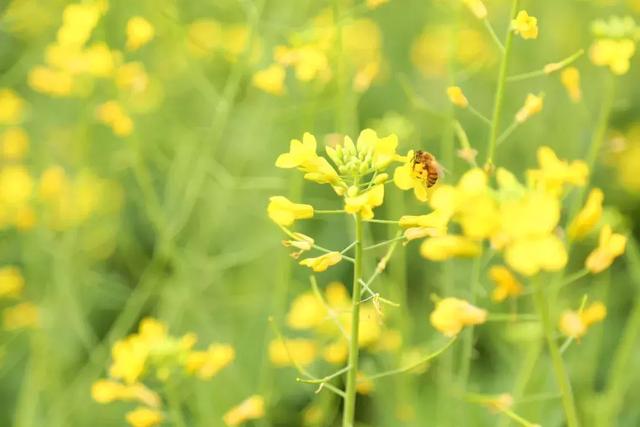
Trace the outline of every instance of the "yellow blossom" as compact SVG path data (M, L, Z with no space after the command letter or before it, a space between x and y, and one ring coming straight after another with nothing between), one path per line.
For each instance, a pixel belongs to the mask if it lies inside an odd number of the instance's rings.
M329 62L327 55L319 46L312 44L308 44L292 48L285 46L277 46L274 52L274 57L277 62L284 66L293 66L295 77L302 82L306 82L317 79L326 80L329 76L330 71Z
M86 49L84 53L84 57L86 62L86 71L90 74L97 77L109 77L112 75L117 63L119 60L119 53L115 51L111 51L106 43L101 42L93 44Z
M0 172L0 201L9 205L20 206L27 202L31 196L33 188L33 180L28 171L24 166L18 165L11 165L3 168Z
M298 219L306 219L314 217L314 210L313 206L306 204L298 204L292 202L283 196L272 196L270 200L267 210L269 218L277 224L285 226L290 226Z
M291 304L291 307L287 315L287 325L293 329L302 330L315 328L325 321L328 312L322 303L313 292L306 292L296 297Z
M396 186L402 190L406 190L413 189L416 197L419 201L426 201L428 197L427 186L423 178L419 174L414 165L414 153L411 149L404 158L404 164L396 168L394 172L394 182Z
M552 149L546 146L542 146L538 148L537 155L539 165L539 169L533 169L528 171L528 175L534 186L542 189L547 192L556 196L560 196L563 192L566 185L581 186L585 185L590 172L587 165L583 160L577 160L570 163L564 160L560 160Z
M104 404L119 400L128 401L136 400L149 406L157 408L162 403L159 395L140 383L136 383L131 385L127 385L111 380L98 380L92 385L91 392L92 397L96 402Z
M567 91L571 100L574 102L578 102L582 99L582 95L580 81L580 73L576 67L568 67L561 72L560 76L561 82Z
M57 70L43 66L36 66L28 73L28 83L30 87L36 91L54 96L62 97L70 95L74 89L73 77L67 71Z
M627 73L630 67L630 60L635 52L635 44L633 40L629 39L622 39L618 40L612 39L601 39L594 42L590 50L590 59L595 65L602 66L608 66L613 74L622 75Z
M585 265L588 270L595 274L604 271L611 265L616 258L624 253L626 245L627 239L624 235L615 233L612 232L611 226L607 224L608 225L603 226L600 232L598 247L592 251L586 260Z
M5 330L14 330L37 326L39 321L39 308L34 304L27 301L5 309L3 313L3 326Z
M186 371L190 374L206 380L211 378L219 372L223 368L233 361L235 357L235 350L230 345L215 344L211 344L206 351L193 351L188 354L185 365Z
M469 103L463 92L461 88L457 86L451 86L447 88L447 94L451 103L458 107L463 108L468 108Z
M515 118L517 122L522 123L529 119L532 116L542 111L543 105L543 98L544 97L532 94L528 94L524 105L517 113Z
M377 185L358 195L345 197L345 204L344 208L347 213L358 214L364 219L370 219L374 217L373 208L382 205L384 197L384 185Z
M127 23L126 32L127 37L126 46L128 50L136 50L145 45L154 38L155 32L153 25L149 21L142 17L136 16L137 17L130 18Z
M477 243L462 236L452 235L445 235L426 239L422 244L420 248L420 252L423 257L432 261L442 261L454 257L474 257L480 255L481 251L481 246Z
M115 76L115 82L119 89L133 93L142 93L149 87L149 77L142 62L129 62L119 66L116 71Z
M229 410L223 417L224 423L228 426L237 426L249 420L255 420L263 417L265 412L264 405L265 405L263 396L258 395L254 395L243 401L243 402Z
M318 257L310 258L303 259L299 264L303 266L307 266L316 272L321 272L325 271L330 267L339 263L342 259L342 255L338 251L334 251L325 254Z
M1 134L0 135L0 154L2 158L9 160L20 160L24 157L28 150L29 144L29 139L27 133L22 128L16 127L8 129Z
M464 3L470 11L474 14L476 18L481 19L485 19L487 16L487 10L485 4L480 0L463 0Z
M491 295L492 301L499 302L503 301L509 297L514 297L520 295L523 291L523 286L517 279L509 269L503 266L492 266L489 272L489 275L494 282L496 286Z
M68 185L66 174L63 168L59 166L50 166L41 175L39 187L39 197L46 201L53 201L59 197Z
M153 427L161 424L164 419L164 417L161 412L155 409L148 408L144 407L139 407L134 410L130 411L126 414L126 421L133 427Z
M461 331L464 326L477 325L485 322L488 314L487 311L474 306L467 301L455 298L445 298L437 302L435 310L431 313L430 318L431 323L435 328L446 336L451 337L456 335Z
M23 119L25 111L25 103L23 99L16 94L13 90L4 88L6 89L0 89L0 124L13 125L20 123Z
M594 187L589 194L585 205L582 209L572 221L568 229L568 236L573 239L579 239L587 235L589 232L593 230L602 217L603 207L602 205L604 197L602 190Z
M63 11L62 25L58 31L57 36L58 43L72 47L79 47L85 44L89 38L99 19L104 12L104 7L98 2L80 3L68 4Z
M98 120L111 127L114 133L118 136L125 137L130 135L133 131L134 124L132 120L120 104L116 101L108 101L98 106L96 113Z
M538 35L537 17L529 16L526 10L520 10L514 20L513 19L511 25L516 34L518 34L524 39L536 39Z
M324 347L322 353L323 357L328 363L335 364L341 364L347 360L349 351L347 343L345 341L341 340L329 344Z
M278 64L272 64L266 68L255 73L252 78L252 84L256 87L270 94L279 96L284 94L285 90L284 85L286 74L284 67Z
M435 210L427 215L413 216L408 215L402 216L399 220L399 225L402 227L416 227L432 229L434 235L446 234L447 228L447 224L449 220L449 215L442 210Z
M304 133L302 142L295 139L290 142L290 149L288 153L281 154L276 161L276 167L289 169L290 168L297 168L306 173L304 178L321 184L327 183L334 184L338 183L340 179L337 173L325 158L317 155L316 151L317 143L315 137L308 133Z
M579 312L568 310L563 313L560 320L559 327L560 331L566 336L571 338L578 339L585 335L589 327L594 324L602 321L606 317L607 311L605 306L602 302L598 301L593 303Z
M302 366L306 366L313 362L316 357L317 350L316 345L313 341L306 339L287 339L285 344L281 339L271 341L268 349L271 362L278 366L289 366L296 363Z
M24 279L20 270L15 267L2 267L0 270L0 298L16 297L20 296L24 287Z

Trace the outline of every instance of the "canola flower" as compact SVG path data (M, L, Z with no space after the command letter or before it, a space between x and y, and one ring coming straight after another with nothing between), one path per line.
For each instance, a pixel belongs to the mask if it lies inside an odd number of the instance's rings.
M590 327L595 324L603 321L607 314L606 306L601 301L597 301L577 311L566 310L562 315L559 322L559 328L563 335L575 339L579 339L585 335Z
M522 10L518 12L516 17L511 24L513 31L524 39L536 39L538 36L538 25L537 18L533 16L530 16L526 10Z

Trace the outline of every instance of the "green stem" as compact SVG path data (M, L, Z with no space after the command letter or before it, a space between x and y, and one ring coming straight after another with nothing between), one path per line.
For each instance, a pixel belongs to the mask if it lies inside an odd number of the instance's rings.
M549 64L541 69L512 76L508 77L507 80L509 82L515 82L524 80L536 77L549 75L562 69L569 65L575 61L584 54L584 48L579 50L570 56L564 59L559 62L553 64ZM546 68L550 65L554 66L550 69Z
M536 290L534 294L536 306L542 321L543 330L549 351L556 380L558 384L562 398L562 402L568 427L579 427L579 423L575 404L570 382L568 376L560 351L554 336L554 327L551 318L549 308L542 283L536 283Z
M342 427L353 427L355 414L356 392L358 364L359 348L358 344L359 338L360 307L362 267L363 249L362 241L363 229L363 222L360 215L355 215L355 258L353 278L352 301L351 326L351 335L349 339L349 359L348 364L350 368L347 374L347 383L345 393Z
M464 394L470 372L473 347L473 339L474 327L470 326L465 329L463 340L463 344L461 362L459 374L459 385L460 389ZM473 262L470 283L470 291L469 302L475 305L476 293L478 285L482 263L482 257L478 256Z
M498 78L498 84L494 101L494 106L490 134L488 144L488 148L486 165L490 167L493 165L493 161L502 111L504 98L504 92L513 38L513 31L510 29L511 21L510 21L504 45L505 47L500 66ZM519 0L513 0L509 19L514 18L518 10Z
M493 40L500 51L500 52L504 54L505 50L504 46L497 35L493 27L490 22L486 17L484 20L483 18L483 23L488 32Z

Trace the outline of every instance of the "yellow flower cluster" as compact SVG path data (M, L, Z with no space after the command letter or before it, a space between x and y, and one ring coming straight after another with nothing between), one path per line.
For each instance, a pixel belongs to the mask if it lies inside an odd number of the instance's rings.
M348 343L346 336L350 336L351 322L351 301L346 288L342 283L332 282L327 286L323 296L324 302L314 292L306 292L297 296L292 302L287 317L287 326L296 331L308 331L314 335L310 338L301 338L271 341L269 348L271 362L278 366L289 366L295 363L304 366L311 364L320 356L326 362L332 364L341 364L346 361L348 354ZM358 342L360 347L374 352L381 351L394 351L400 346L401 338L396 330L382 328L380 321L380 314L372 302L361 304Z
M303 82L319 81L326 84L332 77L332 63L335 59L336 45L340 41L339 54L343 56L348 65L348 70L352 78L353 89L358 92L366 91L379 75L382 63L381 47L382 41L380 30L373 20L365 19L356 19L338 26L331 10L325 10L312 20L311 25L303 34L292 34L287 45L280 45L275 48L273 55L274 62L253 75L253 83L257 88L274 95L282 95L285 91L284 86L287 68L291 68L296 79Z
M571 338L578 339L585 335L589 327L596 323L603 321L606 316L607 312L605 305L601 302L597 301L585 308L575 311L568 310L563 313L560 319L559 326L560 331L566 336Z
M155 379L162 382L170 380L172 376L186 374L207 380L233 361L235 354L234 350L230 345L212 344L204 351L193 350L197 339L194 333L190 333L178 338L168 335L167 326L151 317L141 320L139 331L114 344L112 351L112 362L109 368L109 379L96 381L91 388L92 396L97 402L105 404L117 401L128 401L140 403L144 405L127 413L126 420L132 427L149 427L158 425L164 420L161 396L146 386L143 381L155 373Z
M613 39L605 38L594 41L590 49L590 60L596 65L609 67L612 73L619 75L625 74L629 71L631 58L635 52L635 42L631 39L626 38L622 39Z
M15 330L37 326L39 318L39 311L36 305L27 301L23 301L12 306L5 308L2 314L3 322L3 328L8 331ZM0 268L0 299L9 299L13 300L22 298L25 282L22 272L16 267L9 266Z
M477 325L485 322L488 314L487 311L474 306L467 301L455 298L445 298L437 302L435 310L431 313L430 318L431 323L438 331L442 332L445 336L452 337L456 335L466 326Z
M250 63L254 63L258 61L262 55L262 44L258 38L253 34L248 26L240 24L223 24L213 19L203 18L192 22L188 27L187 32L187 38L186 42L188 51L195 57L204 59L210 57L216 53L222 54L224 58L230 62L235 63L242 55L246 54Z

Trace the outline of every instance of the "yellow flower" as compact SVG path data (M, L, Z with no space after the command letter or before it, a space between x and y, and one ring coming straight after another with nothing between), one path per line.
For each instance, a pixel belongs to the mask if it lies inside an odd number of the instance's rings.
M342 255L338 251L333 251L318 257L310 258L303 259L299 264L303 266L307 266L316 272L321 272L325 271L330 267L339 263L342 259Z
M119 400L128 401L136 400L149 406L156 408L160 406L161 400L159 395L140 383L136 383L131 385L127 385L111 380L98 380L92 385L91 392L92 397L96 402L104 404Z
M132 120L120 104L116 101L109 101L102 104L97 108L96 115L98 120L111 127L113 132L118 136L125 137L130 135L133 131L134 125Z
M109 77L113 74L116 64L119 60L119 52L113 51L110 50L107 44L100 42L91 45L84 51L84 58L86 62L87 72L93 76L102 77Z
M230 345L215 344L211 344L206 351L193 351L188 354L185 365L186 371L190 374L206 380L211 378L235 359L235 350Z
M520 295L523 291L523 285L520 283L509 269L503 266L494 266L490 269L489 274L496 286L491 296L492 300L496 302L501 302L510 297L514 297Z
M423 178L419 175L415 169L413 160L414 154L413 150L410 150L404 160L404 164L396 168L394 172L394 182L396 186L402 190L406 190L413 189L416 197L419 201L427 201L428 195L427 186Z
M54 96L62 97L70 95L74 89L74 84L73 77L67 71L57 70L43 66L36 66L28 73L28 83L31 88L36 91Z
M587 164L581 160L577 160L570 163L559 159L552 149L546 146L542 146L538 148L537 155L539 165L539 169L533 169L528 171L528 175L534 186L542 189L547 192L556 196L561 196L566 185L585 186L589 174L589 170Z
M427 235L432 237L444 235L447 231L447 226L449 219L449 215L442 210L435 210L427 215L413 216L403 215L399 220L399 225L402 227L409 227L404 236L411 240L422 234Z
M285 344L282 340L279 339L271 341L268 349L271 362L277 366L288 366L293 365L294 362L302 366L308 365L314 361L317 351L316 345L313 341L306 339L287 339Z
M485 19L487 16L487 10L485 4L480 0L463 0L464 3L471 12L479 19Z
M481 246L477 243L462 236L452 235L445 235L426 239L422 244L420 248L420 252L423 257L432 261L442 261L454 257L474 257L480 255L481 251Z
M66 6L63 12L62 25L58 31L57 36L58 43L72 47L81 47L88 40L100 17L104 12L106 8L98 2L89 2L85 3L80 3L70 4Z
M580 73L576 67L568 67L561 72L560 76L561 82L567 91L571 100L576 103L580 101L582 97L581 87L580 82Z
M17 95L12 89L0 89L0 124L13 125L20 123L23 119L25 110L25 101Z
M322 353L323 357L328 363L335 364L340 364L346 361L348 357L348 347L345 341L341 340L329 344L325 346Z
M517 122L522 123L529 119L532 116L542 111L543 105L543 97L532 94L528 94L524 105L517 113L515 118Z
M598 301L578 312L568 310L563 313L560 320L559 329L564 335L571 338L578 339L585 335L589 327L594 324L602 321L606 317L607 311L605 306L602 302Z
M8 331L37 326L39 322L39 308L34 304L27 301L5 309L3 313L3 328Z
M537 274L540 270L549 271L558 271L565 267L567 262L567 253L563 243L559 238L553 235L536 236L517 240L505 248L504 255L505 261L515 270L525 275L530 276Z
M341 180L337 173L325 158L318 156L316 152L317 143L315 137L308 133L304 133L302 142L295 139L291 141L289 152L280 155L276 161L276 167L283 168L297 168L306 173L304 178L321 184L327 183L336 184Z
M284 85L286 74L284 67L278 64L273 64L268 67L255 73L252 78L252 84L256 87L270 94L279 96L284 94L285 90Z
M602 216L603 208L602 204L604 197L603 191L595 187L589 194L585 205L582 209L572 221L568 229L568 236L572 239L578 239L582 238L592 231L600 220Z
M635 44L633 40L629 39L622 39L618 40L610 39L601 39L594 42L590 50L590 59L595 65L602 66L608 66L613 74L622 75L627 73L630 67L630 60L635 52Z
M379 7L389 2L389 0L366 0L367 4L367 7L370 9L374 9Z
M292 202L283 196L271 196L267 210L269 218L277 224L285 226L290 226L298 219L306 219L314 217L314 210L313 206L306 204L297 204Z
M130 18L127 23L126 32L127 37L126 46L127 50L136 50L145 45L154 38L155 32L153 25L143 17L135 16L137 17Z
M437 302L435 310L430 314L430 321L434 328L441 332L446 336L451 337L456 335L461 331L464 326L477 325L485 322L488 314L486 310L481 309L464 300L453 298L445 298Z
M0 135L0 154L4 159L11 160L20 160L24 157L28 150L29 144L29 138L26 132L21 128L16 127L8 129Z
M7 204L17 206L25 204L31 196L33 188L33 180L28 171L24 166L18 165L11 165L3 168L0 172L0 201Z
M366 377L365 374L358 370L357 377L356 390L358 394L365 395L369 395L374 391L375 387L373 381Z
M344 208L347 213L358 214L364 219L370 219L374 217L373 208L382 205L384 197L384 185L377 185L359 195L351 196L347 195L345 198L345 204Z
M303 82L319 79L326 80L330 73L329 61L326 53L320 47L313 44L308 44L292 48L285 46L276 46L274 53L274 57L277 62L284 66L293 66L295 75L297 79Z
M538 36L537 17L529 16L526 10L521 10L519 12L514 20L512 20L512 29L524 39L536 39Z
M296 297L291 304L291 307L287 315L287 325L293 329L300 330L312 329L323 323L327 317L327 311L323 305L313 292L306 292Z
M0 269L0 298L16 297L20 296L24 287L24 279L19 269L12 267L4 267Z
M131 62L120 65L117 69L115 76L115 82L119 89L133 93L141 93L145 91L149 84L149 77L143 64L139 62Z
M451 103L461 108L468 108L469 103L463 92L461 88L457 86L451 86L447 88L447 94Z
M588 270L595 274L603 271L609 267L617 257L623 254L625 250L627 239L624 235L615 233L613 233L610 225L606 225L601 228L599 239L599 244L597 248L590 253L586 260L585 265Z
M148 408L144 407L139 407L134 410L130 411L126 414L126 421L133 427L153 427L161 424L164 419L164 417L161 412L155 409Z
M245 400L237 406L228 411L223 417L224 423L228 426L237 426L247 421L262 418L264 415L264 398L259 395L253 395Z

